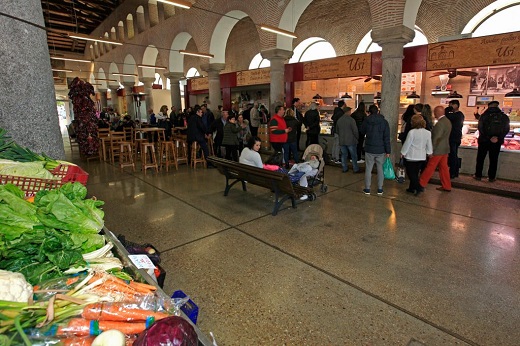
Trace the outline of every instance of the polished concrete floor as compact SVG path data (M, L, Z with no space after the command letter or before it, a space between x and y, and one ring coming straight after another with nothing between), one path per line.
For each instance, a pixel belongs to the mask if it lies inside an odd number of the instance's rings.
M363 175L342 174L340 168L326 166L327 193L318 192L318 200L299 202L297 209L290 208L290 203L275 217L271 216L273 193L251 185L246 193L235 186L227 197L223 197L224 177L215 169L192 169L182 166L176 171L144 174L140 171L121 173L117 167L96 161L83 162L67 148L68 157L89 172L88 193L104 201L106 228L135 242L151 242L162 252L162 266L168 271L164 290L168 293L181 289L192 297L200 309L198 325L205 334L213 332L220 346L225 345L520 345L520 200L454 188L451 193L438 192L432 184L418 197L406 193L404 186L391 181L385 183L383 196L362 194Z

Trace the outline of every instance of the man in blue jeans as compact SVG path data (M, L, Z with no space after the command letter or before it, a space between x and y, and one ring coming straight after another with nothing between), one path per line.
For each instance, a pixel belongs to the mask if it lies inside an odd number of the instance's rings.
M379 108L375 105L371 105L369 108L369 115L362 124L360 131L361 134L366 136L365 141L365 161L366 165L365 178L365 188L363 192L368 195L370 194L371 180L371 174L374 163L375 163L377 168L378 184L377 195L383 195L383 180L384 182L383 165L386 157L389 157L391 153L390 136L389 124L383 115L379 114Z
M344 113L336 120L336 130L335 132L338 136L338 143L341 150L341 161L343 172L345 174L348 170L348 160L347 153L350 152L354 173L361 173L357 163L357 146L359 133L355 120L351 116L351 108L344 106Z

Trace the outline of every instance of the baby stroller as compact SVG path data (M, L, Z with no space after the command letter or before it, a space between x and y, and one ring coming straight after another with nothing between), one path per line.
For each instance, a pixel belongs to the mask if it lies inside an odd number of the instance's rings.
M325 166L324 153L323 148L318 144L310 144L305 150L302 157L302 161L308 161L308 156L317 154L318 158L320 162L317 173L312 177L308 177L309 186L313 187L321 184L321 189L320 187L321 192L327 192L328 188L324 181L324 170Z

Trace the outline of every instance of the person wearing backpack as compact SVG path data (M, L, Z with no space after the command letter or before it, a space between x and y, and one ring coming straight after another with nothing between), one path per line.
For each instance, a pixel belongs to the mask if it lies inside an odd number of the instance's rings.
M472 177L476 180L481 180L484 162L488 152L489 152L489 161L488 178L489 182L494 182L496 179L496 175L499 153L505 137L510 130L510 122L509 117L500 110L498 101L492 101L488 103L488 108L481 116L478 123L479 136L478 139L478 147L475 173Z

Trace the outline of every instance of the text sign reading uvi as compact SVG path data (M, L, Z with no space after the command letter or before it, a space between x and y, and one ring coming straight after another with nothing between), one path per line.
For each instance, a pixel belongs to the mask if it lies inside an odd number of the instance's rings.
M209 82L208 77L201 77L203 78L199 78L191 79L191 90L204 90L209 89Z
M240 71L236 73L237 82L237 86L259 85L260 84L270 84L270 68L262 68L260 69L250 70L244 71Z
M366 76L371 75L371 53L364 53L366 54L361 54L342 56L334 58L307 62L304 62L303 73L303 80L309 80L326 79L342 77Z
M520 31L511 33L468 39L431 44L428 45L428 53L427 70L431 71L452 68L457 68L487 66L512 64L520 63Z

